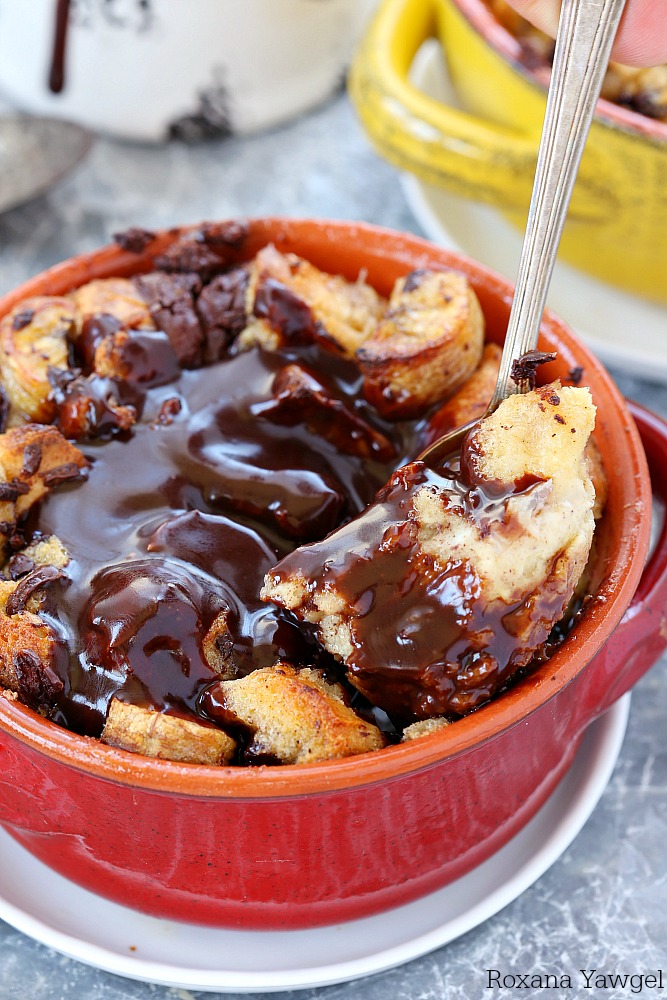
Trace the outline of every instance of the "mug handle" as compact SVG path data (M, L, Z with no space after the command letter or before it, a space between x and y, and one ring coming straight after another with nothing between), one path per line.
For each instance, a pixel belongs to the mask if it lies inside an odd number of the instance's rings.
M629 690L658 659L667 646L667 422L638 404L628 401L627 406L637 425L647 459L655 499L663 510L663 520L651 555L645 567L634 597L611 638L598 656L605 656L604 674L607 679L596 705L595 715L598 715Z
M536 164L539 135L528 135L467 113L429 96L409 81L410 67L419 48L428 38L438 38L438 0L384 0L370 24L353 60L348 77L348 92L366 132L380 154L400 169L415 174L428 183L433 183L457 194L525 213L528 206ZM584 166L575 186L570 210L571 218L604 220L610 208L601 196L599 183L588 185Z

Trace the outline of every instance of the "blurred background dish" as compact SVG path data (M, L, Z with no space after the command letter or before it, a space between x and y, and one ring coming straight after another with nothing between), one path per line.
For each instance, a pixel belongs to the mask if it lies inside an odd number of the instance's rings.
M531 70L522 59L521 45L495 18L483 0L383 0L355 57L350 78L350 93L364 127L378 151L393 164L416 175L422 181L500 209L521 232L524 227L545 103L548 68ZM600 101L583 158L560 251L562 258L611 285L663 303L667 302L665 267L667 256L667 204L664 198L664 175L667 168L667 124L608 101ZM432 36L442 44L459 106L436 100L411 84L407 74L421 44Z
M606 363L621 367L629 373L667 382L667 307L617 289L584 274L568 264L557 261L547 303L570 324ZM434 184L430 184L407 172L402 178L405 195L418 222L429 238L451 249L466 253L513 280L516 276L521 248L521 233L494 207L460 197ZM456 107L457 98L448 75L441 46L434 38L422 44L411 67L410 79L423 93Z
M140 141L160 141L173 136L193 140L235 133L249 133L284 121L326 100L342 83L344 70L374 0L279 0L197 0L196 5L185 2L159 3L155 0L89 0L85 3L62 0L28 0L3 4L0 9L0 94L23 111L62 117L111 134Z
M88 151L92 143L92 135L86 130L71 123L51 119L26 116L1 116L0 121L0 214L23 204L44 193L78 164Z

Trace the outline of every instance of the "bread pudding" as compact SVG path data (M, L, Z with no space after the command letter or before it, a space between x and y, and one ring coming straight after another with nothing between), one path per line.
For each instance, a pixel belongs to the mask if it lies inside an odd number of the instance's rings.
M413 739L479 708L549 651L582 592L594 524L604 501L604 477L591 440L595 409L586 387L550 383L511 398L472 432L459 455L433 471L417 459L426 444L450 425L482 415L497 373L498 351L484 342L484 314L466 278L457 271L418 269L399 277L387 299L364 280L324 273L309 261L269 244L247 259L244 223L225 222L187 231L138 276L94 279L65 295L25 299L0 321L2 404L0 519L4 555L0 594L0 681L5 697L17 698L56 723L129 751L191 763L230 765L301 763L376 751L401 739ZM153 234L133 229L116 238L129 252L150 250Z
M270 574L262 594L314 625L320 643L346 666L350 682L395 719L411 720L468 712L489 699L518 667L525 666L544 643L570 601L586 565L594 531L594 490L587 463L586 445L594 424L594 409L587 389L553 385L510 397L469 433L457 463L433 472L417 461L400 468L364 513L323 540L294 550Z

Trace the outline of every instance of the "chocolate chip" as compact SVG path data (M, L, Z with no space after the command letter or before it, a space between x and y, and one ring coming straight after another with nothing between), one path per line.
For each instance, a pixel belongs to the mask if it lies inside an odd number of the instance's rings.
M273 329L281 334L292 344L302 344L312 342L316 336L315 320L309 305L285 285L273 278L265 278L258 286L255 297L254 314L259 318L265 319Z
M64 688L64 683L50 666L43 664L35 653L29 650L24 650L16 653L13 658L13 664L17 679L20 697L28 706L34 709L48 707L52 704L54 699Z
M5 432L10 406L8 397L4 388L0 384L0 434Z
M583 375L583 366L576 366L568 370L568 376L570 381L575 385L579 385Z
M248 222L237 220L227 220L225 221L204 223L201 228L201 234L204 242L213 247L230 247L238 250L243 244L249 232Z
M46 472L42 477L45 485L50 488L56 487L65 482L77 480L85 477L85 471L73 462L68 462L56 467Z
M37 591L58 579L65 577L63 570L53 566L47 565L38 567L23 577L7 600L5 612L9 615L14 615L23 612L31 596Z
M19 579L35 569L35 564L33 560L24 553L18 552L11 557L8 564L8 569L11 580L15 581Z
M234 641L229 633L222 634L218 634L215 638L215 646L218 651L225 660L232 660L234 652Z
M186 367L198 367L202 362L202 353L204 334L195 309L194 297L201 287L200 279L196 273L172 274L157 271L150 274L139 276L134 280L138 290L149 306L151 314L158 328L167 334L180 364Z
M536 383L536 370L541 365L554 360L557 356L555 352L544 352L535 350L526 353L519 358L513 361L510 375L513 381L518 385L522 383L527 383L530 389L534 388Z
M139 227L131 227L124 231L113 234L113 239L122 249L132 253L141 254L146 248L155 238L155 233Z
M25 445L23 456L23 462L21 474L28 476L34 475L39 469L42 461L42 448L38 443L34 442Z
M29 492L30 488L29 484L23 481L14 478L7 482L0 482L0 501L15 501L21 495L25 495Z
M232 270L216 277L203 289L197 300L196 308L203 327L205 339L205 363L212 363L222 357L225 349L229 344L247 325L246 294L249 278L248 269L241 267Z
M163 401L157 417L157 423L164 426L170 425L175 417L181 412L182 406L181 400L177 397L171 397Z
M122 327L121 321L115 316L104 313L99 313L86 319L82 324L81 333L76 342L76 350L79 355L80 359L87 368L93 368L97 348L102 341L118 332Z
M403 291L407 293L411 292L419 288L428 272L425 268L420 268L412 271L406 276L403 287Z
M27 310L21 310L14 315L12 322L12 329L15 331L19 331L29 325L32 321L35 314L34 310L29 309Z
M236 220L229 220L225 222L204 224L200 229L188 232L175 242L161 254L157 255L154 262L158 269L172 273L177 272L196 272L204 281L225 270L234 262L239 248L244 244L248 231L247 223Z
M195 273L205 280L224 269L225 261L211 248L203 244L193 242L183 243L177 242L170 247L162 254L156 256L155 265L159 270L170 273Z

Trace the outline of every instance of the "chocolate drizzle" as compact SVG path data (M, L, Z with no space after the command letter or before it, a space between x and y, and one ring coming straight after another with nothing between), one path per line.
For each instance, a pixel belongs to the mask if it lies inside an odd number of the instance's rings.
M56 8L54 38L52 56L49 72L49 89L56 94L61 93L65 85L65 71L67 40L70 8L70 0L56 0Z
M511 371L511 378L519 387L535 388L536 382L536 372L539 366L554 360L557 355L553 352L545 352L534 350L525 353L520 357L512 362Z
M345 659L349 677L358 690L397 721L404 723L436 715L461 715L487 701L517 669L531 659L534 646L526 647L521 638L535 610L532 602L487 601L481 591L479 576L470 564L455 555L443 562L424 551L413 509L414 494L423 489L434 491L440 502L476 525L481 537L486 535L494 521L508 525L507 498L539 488L541 480L533 480L487 490L466 476L466 463L455 458L436 473L418 461L399 468L363 515L324 540L302 548L282 560L270 576L279 583L297 576L307 579L314 588L338 595L348 610L349 637L352 648ZM540 597L539 614L552 614L549 593Z

